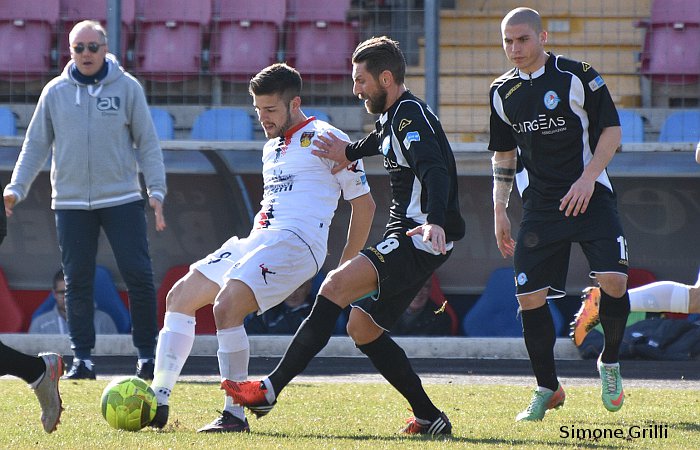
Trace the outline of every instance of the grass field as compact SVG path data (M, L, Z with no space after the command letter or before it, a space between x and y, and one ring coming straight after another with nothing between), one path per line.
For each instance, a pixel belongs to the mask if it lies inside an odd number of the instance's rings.
M250 449L372 449L391 448L414 449L510 448L521 449L544 448L700 448L700 392L693 390L651 389L629 388L624 408L618 413L607 413L600 402L598 389L593 387L572 387L568 389L566 405L561 409L551 412L540 423L514 423L514 416L527 405L531 394L529 389L521 386L468 385L450 384L425 386L435 403L447 413L453 425L453 436L435 439L401 435L396 432L411 414L402 398L390 386L374 383L293 383L284 392L277 407L260 421L250 416L251 434L215 435L196 433L196 429L216 418L223 402L222 392L216 384L184 382L177 384L171 404L170 422L162 432L147 428L136 433L112 430L100 415L99 398L109 380L62 382L61 387L65 408L58 430L50 435L43 432L39 422L40 409L32 393L21 380L7 378L0 380L0 448L48 448L89 449L107 448ZM594 437L608 429L607 433L649 430L646 437L634 438ZM655 424L656 436L649 436Z

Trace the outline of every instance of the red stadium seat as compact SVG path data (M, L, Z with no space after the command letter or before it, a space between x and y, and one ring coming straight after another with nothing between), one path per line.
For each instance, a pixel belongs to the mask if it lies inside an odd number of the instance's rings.
M347 13L350 7L350 0L291 0L288 5L289 18L287 23L286 58L305 77L309 77L317 81L332 81L349 75L351 66L350 58L357 44L359 35L357 23L347 21Z
M0 79L11 80L35 80L46 76L52 70L52 51L54 47L54 38L55 28L59 18L59 0L24 0L20 2L0 1L0 59Z
M135 72L147 79L158 81L181 81L195 77L201 72L202 52L205 39L205 31L211 21L212 9L210 0L148 0L143 3L142 10L137 14L135 40Z
M268 0L264 2L257 0L220 0L218 10L214 12L213 28L210 47L210 72L225 79L240 80L247 80L265 67L277 61L280 44L280 40L286 9L284 0Z
M189 269L189 265L178 265L170 268L166 273L157 292L158 320L158 325L161 329L164 321L164 317L166 310L166 300L167 294L174 284L187 273ZM208 305L198 310L195 317L196 323L195 330L196 334L216 334L216 328L212 306Z
M641 73L650 76L653 80L673 84L685 84L696 83L700 78L700 48L697 44L700 39L700 8L696 0L655 0L652 5L650 21L644 24L647 28L641 59Z
M21 309L17 304L10 290L3 270L0 267L0 310L3 312L0 315L0 333L12 333L21 331L24 324L24 316Z
M58 31L59 68L64 67L70 58L68 34L74 25L83 20L98 20L106 28L108 0L95 0L88 2L84 0L60 0L60 17ZM121 0L121 28L120 47L121 63L124 64L132 35L136 12L136 0ZM110 40L109 45L113 52L116 44ZM111 31L107 29L109 36Z

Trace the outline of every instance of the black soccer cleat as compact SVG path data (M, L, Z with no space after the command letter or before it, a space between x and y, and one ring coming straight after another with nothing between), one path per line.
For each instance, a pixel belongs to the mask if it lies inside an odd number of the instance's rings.
M236 417L227 411L221 412L221 416L209 424L197 430L197 432L211 433L234 432L249 432L250 430L247 419L242 420Z
M157 405L156 413L153 419L148 426L155 428L160 429L164 428L168 421L169 413L169 405Z

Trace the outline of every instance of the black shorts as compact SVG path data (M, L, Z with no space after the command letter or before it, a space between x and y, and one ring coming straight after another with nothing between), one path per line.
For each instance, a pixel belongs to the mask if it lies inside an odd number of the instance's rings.
M386 330L390 330L434 271L446 261L452 251L448 251L446 255L430 253L422 241L422 236L408 237L404 231L387 235L382 241L361 251L364 256L368 258L375 268L378 278L378 292L376 296L362 298L351 305L368 313L377 325Z
M572 243L579 243L589 264L591 277L596 273L616 273L627 274L628 266L627 244L615 204L614 195L596 195L590 203L586 212L575 217L565 217L563 213L555 220L538 218L536 213L525 215L518 234L514 258L514 266L516 277L517 295L527 294L548 288L548 298L558 298L566 295L565 287Z

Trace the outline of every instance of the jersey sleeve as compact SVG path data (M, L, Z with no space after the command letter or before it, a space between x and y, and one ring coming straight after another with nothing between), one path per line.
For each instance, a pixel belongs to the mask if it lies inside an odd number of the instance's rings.
M585 98L584 107L594 125L599 129L615 126L620 126L619 117L610 93L603 77L591 66L587 63L581 62L577 76L581 79L585 93Z
M490 93L490 133L488 149L492 151L510 151L516 148L517 144L513 135L512 129L505 114L502 101L498 91L498 86L492 86Z
M378 132L375 130L362 139L358 141L350 143L346 148L345 154L347 159L350 161L355 161L367 156L372 156L380 154L380 138Z
M349 201L361 196L370 192L370 188L367 179L362 160L357 160L352 163L343 170L342 170L335 175L336 178L341 187L342 193L344 200Z
M426 111L416 101L406 101L401 104L395 113L392 123L392 131L401 147L394 152L400 152L417 177L427 195L426 211L428 223L435 224L445 228L447 204L450 191L450 179L446 157L441 148L436 129L437 123L433 124L426 115Z

